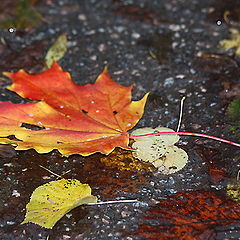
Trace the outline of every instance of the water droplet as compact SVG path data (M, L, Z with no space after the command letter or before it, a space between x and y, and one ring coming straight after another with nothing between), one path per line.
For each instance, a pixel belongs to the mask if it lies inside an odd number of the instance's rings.
M19 197L20 197L20 193L16 190L13 190L12 195L12 196Z
M10 28L7 30L11 33L16 32L16 28Z
M7 225L12 225L16 223L12 221L7 221Z

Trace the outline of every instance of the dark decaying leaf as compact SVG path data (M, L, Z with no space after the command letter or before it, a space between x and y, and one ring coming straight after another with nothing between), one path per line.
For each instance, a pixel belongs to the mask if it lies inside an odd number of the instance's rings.
M1 52L0 61L0 72L18 70L19 68L23 68L27 71L31 72L32 73L37 73L41 71L44 65L43 56L44 49L45 49L48 43L48 40L44 40L35 42L31 45L28 45L17 51L11 45L11 43L6 42L6 44L4 45L0 45L0 54Z
M167 240L171 239L192 240L215 239L216 228L222 226L226 226L233 223L240 224L240 208L238 204L232 200L225 197L226 196L219 195L213 192L203 191L190 191L186 192L182 192L168 197L149 210L143 218L155 224L153 225L147 222L143 224L135 231L128 235L139 235L148 239L156 239Z
M164 97L159 89L159 91L157 90L155 91L151 91L151 92L148 98L148 104L150 104L152 109L154 110L159 108L159 107L163 106L163 105L167 100L166 98L165 100L165 95Z
M222 159L222 154L220 151L206 147L202 146L199 146L194 149L201 157L207 165L209 168L209 174L211 178L214 182L220 183L229 178L229 176L224 168L224 166L222 166L221 157Z
M114 199L119 195L128 197L129 198L128 194L132 194L137 192L141 190L143 186L145 186L149 180L149 177L153 175L149 170L149 166L146 162L140 170L138 170L140 165L138 165L132 161L133 165L131 166L131 161L127 155L132 152L128 153L122 149L118 148L112 152L113 153L106 157L110 158L107 163L105 158L102 161L103 155L99 154L95 154L89 157L82 162L80 157L73 155L69 157L69 161L74 163L71 174L63 176L77 178L84 183L88 183L92 188L95 194L96 195L100 194L100 196ZM124 169L119 167L121 162L118 160L111 164L109 160L112 160L117 153L118 156L121 152L124 158L123 163L126 168Z
M227 0L229 1L223 0L215 0L212 4L211 6L213 10L208 12L207 19L208 20L215 23L219 20L222 22L224 22L224 14L227 12L225 11L229 11L228 18L231 24L232 23L240 23L240 1L238 0Z
M220 92L219 96L222 98L231 98L235 97L236 98L240 98L240 84L238 83L236 84L234 84L232 85L230 90L227 89L222 91L223 92Z
M137 21L145 23L153 24L162 23L169 23L169 21L161 18L160 14L153 10L149 8L145 7L141 7L137 5L133 4L129 4L125 5L121 0L113 0L114 4L114 8L113 12L119 15L125 16L129 18L132 21Z
M202 71L206 74L210 75L211 74L225 74L230 76L238 73L239 75L240 70L239 70L237 62L232 58L228 56L216 54L209 54L205 53L200 57L196 58L195 65L196 68Z
M150 36L146 36L142 37L138 40L138 44L147 47L151 56L159 62L159 64L166 62L172 50L172 33L170 32L166 33L161 33L163 34L155 33L154 35Z
M235 89L236 83L240 82L239 81L240 73L240 69L236 60L232 57L227 56L218 54L210 54L206 53L196 59L194 63L196 69L200 70L203 75L208 77L207 86L208 84L208 92L214 91L219 88L219 91L224 90L219 95L224 98L228 98L234 96L238 94ZM220 82L222 86L218 83Z

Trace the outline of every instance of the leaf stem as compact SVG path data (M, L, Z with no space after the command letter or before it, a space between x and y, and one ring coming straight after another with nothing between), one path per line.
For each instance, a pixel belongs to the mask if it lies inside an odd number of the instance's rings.
M139 201L136 199L132 199L134 200L116 200L103 202L91 203L86 204L89 205L94 205L107 204L111 204L124 203L128 203L135 202Z
M222 142L230 144L235 146L240 147L240 143L233 142L228 140L213 136L199 133L185 132L160 132L156 133L152 133L141 135L131 135L128 137L132 139L137 138L150 136L166 134L172 135L170 134L175 135L173 134L183 135L194 136L207 138Z

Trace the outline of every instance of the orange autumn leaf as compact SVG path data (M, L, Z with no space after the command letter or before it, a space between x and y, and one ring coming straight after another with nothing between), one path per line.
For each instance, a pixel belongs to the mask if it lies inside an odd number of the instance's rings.
M16 104L9 102L0 102L0 143L8 143L17 145L16 150L22 150L33 148L40 153L45 153L57 148L64 155L68 155L78 153L85 156L98 152L108 154L117 146L128 150L129 136L127 131L136 125L136 124L142 116L148 93L140 101L131 101L131 92L132 86L128 87L121 86L112 80L105 69L99 76L94 84L88 84L80 86L72 82L69 73L62 71L61 67L54 62L51 68L41 74L33 75L27 73L22 69L16 73L4 73L13 80L13 84L8 88L25 98L39 101L35 103L21 104ZM13 134L17 139L7 137Z

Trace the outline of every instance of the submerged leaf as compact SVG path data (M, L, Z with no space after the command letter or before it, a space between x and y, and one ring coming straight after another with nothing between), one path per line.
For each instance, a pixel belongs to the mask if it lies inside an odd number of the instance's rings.
M149 210L143 218L149 220L143 224L135 231L128 235L139 235L148 239L154 239L169 240L174 239L185 240L216 239L216 228L223 226L227 226L233 223L235 223L238 227L240 223L240 208L238 204L230 199L226 198L226 197L213 192L203 191L190 191L186 192L181 192L168 197ZM229 231L233 230L231 227Z
M25 67L28 72L34 73L41 72L44 65L44 63L41 57L48 42L46 39L45 40L37 41L31 44L26 46L21 49L15 50L10 46L12 45L3 45L3 51L0 50L1 52L1 57L0 59L1 63L0 68L0 72L2 72L20 68ZM6 85L10 85L11 81L9 84Z
M236 52L235 54L236 56L240 56L240 31L236 29L233 29L233 28L228 31L230 31L232 35L231 36L231 40L225 40L222 42L220 47L225 48L227 49L236 48Z
M194 149L201 157L203 160L207 165L209 169L209 174L211 178L214 182L220 183L223 182L229 178L229 176L227 173L227 171L224 166L222 160L221 162L222 156L222 152L215 149L210 148L202 145L199 145L194 148Z
M92 203L97 203L97 197L91 195L91 189L88 184L81 184L78 180L74 179L62 179L57 181L52 181L37 188L33 192L29 203L27 204L26 209L27 209L25 219L21 224L31 222L39 225L46 228L52 228L56 223L60 219L68 212L77 207L83 204Z
M127 151L123 149L117 148L114 151L107 156L102 156L100 159L100 161L106 165L106 166L114 168L115 167L122 171L133 171L142 172L153 171L153 167L150 164L139 160L134 157L133 156L131 151Z
M169 135L165 134L163 135L159 135L137 138L133 139L136 141L131 145L135 150L132 154L137 158L143 160L143 161L153 163L154 167L158 168L158 171L164 174L170 174L178 171L182 169L186 165L188 158L187 153L182 149L173 145L180 140L178 135L173 134ZM165 127L159 127L154 129L152 128L143 128L135 130L131 135L142 135L151 133L164 132L174 132L173 130Z
M128 145L129 139L128 130L135 126L143 114L148 93L139 101L131 101L131 90L132 86L126 87L120 85L113 81L105 70L97 79L95 84L87 84L83 86L79 86L71 81L69 73L63 72L61 68L54 62L51 68L41 74L31 75L22 70L16 73L6 73L14 82L8 89L16 92L23 97L33 100L40 100L39 102L26 104L14 104L10 102L0 102L0 143L9 143L17 145L17 150L24 150L33 148L40 153L45 153L57 148L60 153L67 156L76 153L86 156L98 152L109 154L116 146L126 149L130 149ZM9 135L14 135L19 141L15 139L8 139ZM36 127L40 127L40 131L35 131Z
M53 60L58 61L64 56L67 50L67 36L65 32L64 34L60 35L54 43L49 49L47 53L45 58L45 62L47 66L47 68L50 68L52 66Z

